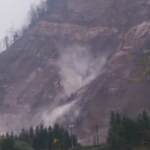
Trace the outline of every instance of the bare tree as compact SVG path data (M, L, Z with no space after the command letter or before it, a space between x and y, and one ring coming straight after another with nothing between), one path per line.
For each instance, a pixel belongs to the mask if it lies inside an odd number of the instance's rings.
M38 18L37 13L36 5L31 5L30 9L29 14L30 25L31 25L35 24Z
M19 36L17 32L17 30L13 35L13 42L16 42L18 40Z
M9 37L7 36L5 36L4 41L5 49L7 50L9 47Z

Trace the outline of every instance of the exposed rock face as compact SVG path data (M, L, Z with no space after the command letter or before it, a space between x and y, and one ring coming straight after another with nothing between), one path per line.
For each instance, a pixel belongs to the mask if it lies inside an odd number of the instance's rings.
M41 37L45 37L52 38L58 40L68 40L78 42L88 42L93 39L98 37L100 35L104 35L104 36L108 34L110 35L114 33L114 34L117 33L117 30L113 28L101 27L91 27L81 26L65 23L57 24L59 23L54 23L40 22L34 30L34 31L36 34L35 36Z
M60 0L53 11L41 21L40 21L33 27L20 39L10 47L11 48L0 55L0 94L1 102L0 117L2 121L0 125L2 132L10 129L14 129L18 130L23 127L28 127L42 122L46 125L53 124L57 122L61 123L66 126L69 123L74 123L78 134L88 136L92 131L91 127L96 124L101 124L100 137L102 142L106 137L110 112L114 109L123 113L134 115L143 108L149 108L149 83L143 82L135 85L130 81L137 76L140 69L138 63L143 56L141 52L144 48L149 49L150 26L149 19L149 1L142 2L133 0L129 7L128 0L117 1L117 0L112 1L108 0L104 1L100 0ZM16 121L9 125L11 119ZM130 10L135 7L134 14ZM86 141L93 140L87 138ZM119 18L118 23L116 18Z
M124 43L121 49L112 56L111 62L108 66L107 70L102 76L98 77L93 81L89 87L91 90L90 98L86 106L86 118L90 119L82 122L82 126L86 126L88 121L88 125L92 126L93 122L101 125L100 134L102 140L106 137L109 121L108 117L111 111L116 110L114 111L119 112L133 116L136 116L138 112L144 109L149 110L150 101L149 100L150 95L149 90L150 86L148 81L142 81L136 84L132 80L140 76L140 71L143 67L138 64L145 56L141 53L145 49L149 49L149 43L150 29L149 31L150 23L148 22L144 22L135 27L131 28L127 33L124 40ZM100 117L98 119L96 114Z
M56 10L49 16L49 21L40 21L21 38L6 51L0 55L0 68L1 82L0 86L1 90L1 115L3 122L0 123L2 130L17 129L30 126L31 125L35 125L42 122L46 125L52 124L54 123L63 116L67 114L72 104L68 104L68 97L73 93L92 81L103 69L108 57L111 57L118 47L119 43L116 36L118 31L114 28L103 27L99 26L95 27L77 24L69 23L71 21L66 21L62 22L58 19L53 19L57 15L65 15ZM65 103L68 107L68 109L64 106L64 111L61 110L57 115L57 107L59 109L59 105L65 105ZM61 0L55 8L64 8L65 5L61 6ZM72 3L68 3L70 9L75 5L73 0ZM10 119L15 119L14 124L9 124ZM95 64L100 63L98 67ZM69 118L67 123L65 120L66 124L69 123Z

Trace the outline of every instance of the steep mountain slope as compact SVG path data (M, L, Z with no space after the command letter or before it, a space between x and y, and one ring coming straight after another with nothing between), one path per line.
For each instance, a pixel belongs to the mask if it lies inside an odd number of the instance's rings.
M87 84L95 78L103 68L106 62L107 57L112 55L115 51L119 43L115 37L117 30L113 28L102 27L98 26L96 27L82 26L78 24L66 23L70 21L59 22L53 18L55 16L64 14L59 11L63 11L65 1L60 1L54 10L49 16L48 14L49 19L39 21L35 26L28 30L26 34L10 47L11 48L0 55L1 95L1 115L3 121L1 123L1 131L10 130L18 130L23 127L28 127L31 125L35 125L39 123L43 123L47 125L54 124L58 118L62 118L63 114L69 111L67 108L48 117L47 113L53 114L53 110L57 110L58 105L67 104L69 96ZM10 125L9 123L11 119L16 121ZM97 62L101 64L99 66L95 66ZM74 1L70 5L70 7L74 5ZM104 44L109 42L109 45Z
M132 117L138 115L136 114L144 109L150 110L150 103L149 99L150 95L149 90L150 86L149 84L149 80L145 80L135 83L132 81L135 79L141 77L140 72L144 66L140 64L141 60L146 56L142 54L142 50L149 49L149 38L150 34L149 30L150 24L149 22L144 22L137 26L130 29L125 36L124 43L121 49L112 56L111 62L108 66L106 72L104 72L103 76L97 77L89 86L90 94L87 93L89 100L85 107L86 115L85 114L86 121L82 121L82 127L91 126L95 124L100 124L100 130L99 132L101 140L105 139L107 133L107 129L109 124L109 116L112 110L120 113L132 116ZM91 141L90 138L85 141ZM87 124L88 121L88 126Z
M134 85L130 80L137 76L140 68L137 64L141 60L142 56L141 51L146 48L149 48L149 12L150 8L149 1L143 2L134 0L129 4L129 0L124 0L120 1L116 0L91 0L59 0L52 12L39 21L22 37L7 50L0 55L0 107L0 121L1 133L12 129L17 131L21 128L42 123L48 126L58 122L66 126L71 123L75 124L76 133L82 137L87 137L92 131L92 126L96 124L101 124L100 135L100 140L103 141L106 136L110 112L114 109L123 113L133 115L144 108L149 108L149 103L148 99L149 95L149 83L144 82ZM87 142L93 140L86 138Z

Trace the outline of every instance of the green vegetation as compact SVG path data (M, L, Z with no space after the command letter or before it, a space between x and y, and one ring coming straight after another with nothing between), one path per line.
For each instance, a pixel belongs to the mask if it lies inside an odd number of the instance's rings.
M30 22L29 27L34 25L38 20L46 19L46 15L52 11L55 5L58 0L47 0L45 1L40 1L42 2L38 5L33 5L30 7L29 16L29 20Z
M27 143L23 141L17 141L14 146L14 150L33 150L33 148Z
M108 130L108 135L107 142L103 144L99 145L87 146L82 147L77 143L77 139L75 135L71 136L69 134L67 130L57 124L52 128L50 127L47 128L42 125L38 126L34 129L32 127L28 130L22 129L21 133L17 135L7 133L6 135L0 138L0 150L125 150L130 150L134 149L139 150L148 150L148 147L150 147L150 117L147 111L143 110L136 118L132 118L112 112L111 114L109 132ZM73 139L74 147L75 148L71 148L71 139Z
M47 128L42 125L38 126L37 126L35 130L32 127L28 130L22 129L21 133L18 135L14 135L12 132L11 134L7 133L6 136L2 137L1 136L0 145L0 150L48 150L52 149L57 150L61 149L62 150L69 150L67 149L71 148L71 139L73 139L74 146L76 146L78 145L76 136L74 135L70 136L67 130L57 124L52 128L50 127Z
M150 146L150 117L147 111L143 111L143 112L139 114L137 118L133 119L130 118L125 116L121 116L120 114L116 113L117 114L113 113L111 114L110 129L109 128L107 143L109 147L109 149L121 150L122 149L130 149L142 147L146 147Z
M141 57L143 57L141 61L140 60L139 65L140 71L138 72L140 72L138 76L133 80L134 83L138 83L138 82L146 80L150 80L150 54L149 56L150 50L143 50L143 54L142 52L143 56Z

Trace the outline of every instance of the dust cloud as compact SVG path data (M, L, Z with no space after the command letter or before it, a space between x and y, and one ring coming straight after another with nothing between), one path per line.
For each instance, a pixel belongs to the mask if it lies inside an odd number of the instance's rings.
M90 47L86 46L74 45L70 45L72 46L67 46L63 48L61 46L60 50L59 48L60 58L57 63L60 69L61 84L64 89L64 93L66 97L68 97L73 93L75 93L83 87L88 84L104 71L104 67L106 63L107 59L107 55L105 54L100 54L95 57L90 49ZM78 104L82 97L82 94L80 94L80 97L76 98L71 102L67 102L63 105L59 105L58 101L60 101L60 99L55 102L58 105L53 105L53 109L48 110L50 111L45 111L42 116L43 120L46 125L53 125L59 120L63 121L64 116L68 115L67 116L72 119L72 121L80 115L81 108L82 107Z
M34 126L40 123L42 123L46 126L53 125L58 122L61 123L69 121L72 122L79 116L81 115L82 107L80 102L82 101L82 94L83 94L85 90L84 86L88 84L104 71L105 66L107 59L107 55L105 54L99 54L95 56L94 56L92 51L90 47L75 44L73 45L64 47L60 47L59 50L59 58L55 65L60 68L59 74L61 78L61 85L63 88L63 92L56 96L55 100L47 106L45 107L39 107L39 110L36 111L36 114L32 115L33 110L32 109L29 102L28 106L28 110L24 105L12 106L14 111L14 107L18 113L17 113L13 115L12 114L4 116L5 119L0 119L4 122L0 122L2 133L9 130L13 130L19 131L21 127L27 128L31 125ZM73 100L69 101L66 99L72 94L77 92L78 90L78 97L75 97ZM10 125L6 122L12 118L13 120L15 117L15 123L14 125ZM63 98L64 102L62 104L61 101ZM66 116L68 117L66 120Z
M77 101L75 101L62 105L58 106L51 111L45 111L42 116L43 120L44 120L44 124L47 126L51 125L52 127L57 121L57 119L63 119L63 116L69 113L70 111Z
M107 55L100 55L96 57L95 58L88 46L73 45L71 46L67 46L63 51L61 48L60 53L60 58L58 62L58 64L60 68L61 84L64 89L66 95L70 96L69 95L75 92L82 87L89 83L94 79L101 73L103 72L103 69L106 63L107 57Z

